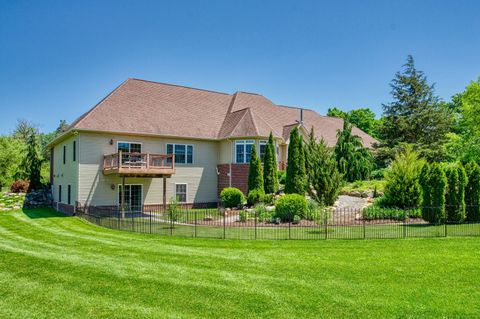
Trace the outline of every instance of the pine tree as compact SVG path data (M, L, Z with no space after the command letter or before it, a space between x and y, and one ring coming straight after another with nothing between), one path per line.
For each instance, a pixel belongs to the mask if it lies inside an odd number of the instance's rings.
M416 144L416 149L424 157L431 161L441 159L442 155L442 146L446 139L446 135L450 130L452 124L452 117L447 107L441 102L434 92L434 85L429 85L426 77L423 72L416 69L414 63L413 56L409 55L403 71L397 73L391 83L393 102L383 105L384 113L384 120L380 131L380 135L382 142L382 153L388 153L388 150L395 150L400 144L405 143Z
M288 149L288 155L285 190L285 193L289 194L294 193L304 195L306 187L305 154L303 148L303 140L299 133L298 128L296 127L291 130L290 135L290 143Z
M270 131L269 139L265 149L263 174L264 186L265 193L269 194L274 193L278 190L277 170L277 166L275 146L272 133Z
M373 159L369 150L364 147L363 146L361 138L352 134L352 126L348 120L344 120L343 130L337 132L337 143L335 149L335 154L339 170L345 180L352 182L357 180L368 179L373 165Z
M27 144L27 150L26 155L22 162L21 166L30 182L29 186L29 190L39 189L42 185L41 180L41 170L42 160L39 154L39 149L36 134L32 132L28 137Z
M338 170L334 154L328 147L323 138L317 143L314 133L313 126L312 128L305 149L305 159L308 185L307 190L310 196L320 204L329 206L333 205L338 196L341 186L341 175Z
M248 183L248 192L255 190L263 192L264 190L261 162L260 159L257 154L255 143L252 148L249 168Z
M467 179L468 180L465 191L466 215L467 220L472 222L476 222L480 221L480 168L477 163L472 161L467 164L465 168L466 169Z

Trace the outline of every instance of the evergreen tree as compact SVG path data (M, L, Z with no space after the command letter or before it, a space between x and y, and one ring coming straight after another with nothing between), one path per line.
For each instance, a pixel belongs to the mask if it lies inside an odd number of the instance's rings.
M447 179L444 171L441 165L437 163L433 163L430 167L428 176L428 180L423 182L430 184L430 206L422 210L422 215L423 219L431 223L438 223L445 219L445 196L447 183Z
M465 188L467 179L464 168L460 164L451 164L446 167L445 171L447 179L447 189L445 197L446 199L446 213L447 221L454 222L459 222L464 220L465 216Z
M468 182L466 186L465 192L466 212L466 216L467 220L472 222L476 222L480 221L480 168L477 163L472 161L467 164L465 168Z
M411 147L407 147L403 152L398 154L395 160L385 174L386 183L385 188L385 203L387 206L404 208L412 208L420 206L422 191L420 185L420 177L424 161L419 158L417 153L413 151Z
M289 194L294 193L304 195L306 187L306 182L305 155L303 148L303 139L300 135L297 126L291 130L290 135L290 143L288 147L288 156L286 178L285 189L285 193Z
M254 190L263 192L264 190L261 162L260 159L257 154L255 143L252 148L249 168L248 183L248 192Z
M337 143L335 149L335 154L339 170L345 180L352 182L357 180L368 179L373 166L373 159L369 150L364 147L363 146L361 138L352 134L352 126L348 120L344 120L343 130L337 132Z
M324 140L322 138L318 143L315 137L313 127L312 128L305 149L305 159L308 185L307 190L309 194L314 200L323 205L333 205L338 196L341 186L341 175L338 170L334 154L328 147Z
M419 180L422 190L422 199L421 203L422 207L422 216L426 216L431 213L429 211L432 206L432 186L430 183L430 166L427 162L423 167L420 176L420 180Z
M384 120L380 132L382 143L381 147L393 150L401 143L406 143L415 144L416 149L424 157L431 161L442 159L442 146L446 139L446 135L450 130L452 123L452 116L445 104L440 102L438 97L434 94L434 85L429 85L426 77L423 72L416 69L414 62L413 57L409 55L403 71L397 73L391 83L393 102L383 105L384 113ZM382 153L388 153L384 149Z
M265 149L263 174L264 186L265 193L269 194L274 193L278 190L277 170L277 166L275 146L272 133L270 131L269 139Z
M22 163L22 168L30 182L29 190L39 189L42 186L41 181L41 174L42 158L40 157L38 144L37 141L37 137L35 133L31 133L28 138L27 145L27 150L26 155Z

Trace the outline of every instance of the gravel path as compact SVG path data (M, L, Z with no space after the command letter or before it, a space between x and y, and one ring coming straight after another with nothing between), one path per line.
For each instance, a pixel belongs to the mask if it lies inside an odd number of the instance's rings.
M335 208L343 209L358 210L359 210L365 207L368 203L367 199L365 198L356 197L345 195L340 195L337 200L335 204Z

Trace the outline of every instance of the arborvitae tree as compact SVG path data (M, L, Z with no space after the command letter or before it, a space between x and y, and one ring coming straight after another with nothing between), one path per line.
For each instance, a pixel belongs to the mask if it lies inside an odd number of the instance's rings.
M447 177L447 189L445 197L446 199L446 211L447 221L454 222L459 222L464 220L465 216L465 189L467 178L464 170L462 164L451 164L446 166L445 172Z
M437 163L433 163L430 167L428 177L428 181L424 181L430 184L430 201L431 205L429 209L422 209L422 215L423 219L431 223L438 223L445 219L445 195L446 191L447 179L444 171L441 165Z
M469 221L476 222L480 221L480 168L477 163L472 161L467 164L465 168L466 169L467 179L468 180L465 191L466 213L466 219Z
M430 166L427 162L423 167L420 176L420 180L419 180L422 190L422 199L421 203L422 207L422 214L423 216L427 216L430 212L430 208L432 207L432 186L430 183Z
M29 191L34 189L38 189L42 186L41 181L41 170L42 160L39 154L39 149L37 141L37 137L35 133L31 133L28 138L27 145L27 150L26 155L21 165L26 174L26 175L30 182L29 187Z
M335 149L335 154L339 170L345 180L351 182L368 178L372 169L373 163L373 159L368 149L364 148L360 137L352 134L352 126L348 120L344 120L343 130L337 132L337 143Z
M420 176L424 161L418 158L418 154L413 151L411 147L407 147L403 152L398 154L395 160L385 174L386 181L385 192L385 202L388 206L404 208L405 207L409 208L418 207L421 202L421 197Z
M278 190L277 167L276 154L274 141L272 133L270 131L269 139L265 149L264 162L263 174L264 186L265 193L269 194L274 193Z
M288 147L288 152L287 169L286 176L285 193L289 194L294 193L304 195L306 187L305 154L303 148L303 139L300 135L297 126L291 130L290 135L290 143Z
M306 166L308 185L307 190L310 196L319 203L323 205L333 205L338 196L341 186L342 179L338 170L334 154L328 147L326 143L322 138L319 143L317 141L312 128L305 148Z
M255 143L252 148L249 168L248 183L248 192L255 190L263 192L264 191L264 187L262 173L262 168L260 159L257 154Z
M452 123L452 117L448 109L445 104L440 102L438 97L434 93L434 85L429 85L426 77L423 72L416 69L414 62L413 57L409 55L403 71L397 73L391 83L393 102L383 105L384 113L384 120L380 131L380 135L382 142L383 153L387 154L386 149L394 150L400 143L410 143L415 145L415 148L421 155L429 160L439 160L442 156L442 146L446 139L446 135L450 130Z

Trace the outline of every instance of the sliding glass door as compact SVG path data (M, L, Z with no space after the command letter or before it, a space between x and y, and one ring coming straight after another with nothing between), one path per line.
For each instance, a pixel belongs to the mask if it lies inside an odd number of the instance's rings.
M143 204L143 185L133 185L129 184L125 186L125 210L129 212L142 212ZM118 192L118 204L121 208L122 200L122 185L119 185Z

